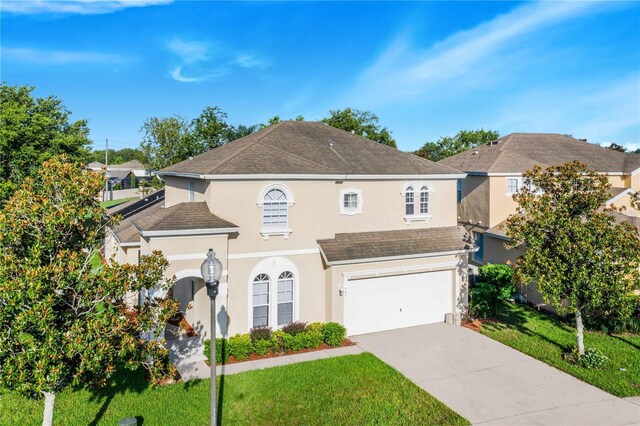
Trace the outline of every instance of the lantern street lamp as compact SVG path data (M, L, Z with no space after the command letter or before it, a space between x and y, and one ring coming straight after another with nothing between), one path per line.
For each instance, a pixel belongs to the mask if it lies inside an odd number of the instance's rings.
M215 299L218 294L219 281L222 275L222 263L215 255L213 249L208 250L207 257L201 266L201 273L207 288L207 293L210 298L211 332L210 371L211 381L210 422L211 426L215 426L217 413L216 408L217 397L216 388L216 314Z

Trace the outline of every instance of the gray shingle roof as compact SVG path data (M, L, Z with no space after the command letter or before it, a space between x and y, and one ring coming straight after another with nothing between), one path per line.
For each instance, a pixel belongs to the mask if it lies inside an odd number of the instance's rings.
M139 242L140 232L153 231L171 231L202 230L238 228L237 225L220 218L210 212L205 202L192 203L181 203L168 208L163 208L163 203L154 203L121 221L114 231L118 240L122 243Z
M460 174L459 171L369 140L348 132L317 122L286 121L268 127L262 130L164 169L160 173L186 173L215 175L256 174L308 174L333 175L384 174L391 175Z
M333 239L317 240L323 254L328 263L376 259L382 258L418 256L424 254L459 251L473 251L475 246L471 238L462 226L404 230L352 233L338 233Z
M494 173L520 173L531 168L535 165L546 166L556 165L577 160L600 172L622 172L629 173L640 168L640 154L628 154L609 149L564 135L541 133L513 133L490 143L476 147L440 161L439 163L467 172Z

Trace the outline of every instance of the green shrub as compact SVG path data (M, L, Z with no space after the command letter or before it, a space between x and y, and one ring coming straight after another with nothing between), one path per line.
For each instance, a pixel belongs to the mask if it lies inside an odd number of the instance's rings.
M231 353L230 347L226 339L222 338L216 338L216 363L226 363ZM204 354L209 362L211 362L211 343L210 339L206 339L203 343L204 343Z
M323 328L323 332L324 342L331 346L336 347L341 346L343 341L346 336L346 331L345 327L338 323L334 322L330 322L325 324Z
M251 339L254 343L259 340L270 340L271 338L272 331L271 327L265 326L258 326L250 329L249 335Z
M286 334L281 330L276 330L272 332L271 339L271 348L274 353L283 353L286 349L286 345L285 338Z
M476 316L482 318L490 318L496 316L502 303L500 289L497 287L488 283L480 282L470 291L470 305L472 316Z
M256 354L261 355L261 356L267 354L271 348L272 344L271 340L258 339L253 342L253 348Z
M229 338L228 342L231 352L235 359L239 360L246 359L253 352L253 347L250 336L249 334L237 334L234 336Z
M564 356L567 361L577 365L581 365L583 367L587 369L600 369L604 367L607 363L609 359L602 352L595 348L586 348L584 355L580 355L576 346L572 351Z
M310 349L314 349L319 347L323 343L324 337L323 333L317 330L309 330L305 332L299 334L295 337L299 337L302 341L303 348Z
M487 264L479 268L479 272L478 281L481 282L490 284L500 289L500 298L503 300L507 300L513 296L516 292L516 288L513 282L513 270L511 266L504 264Z
M313 322L308 325L307 328L308 331L318 331L323 334L324 326L324 324L319 322Z
M640 333L640 296L630 296L625 302L626 309L619 309L627 315L618 316L594 313L583 316L584 324L587 329L600 331L606 333L614 334L623 333Z
M297 322L292 322L283 326L282 329L283 332L292 336L296 336L297 334L305 332L307 329L307 323L305 322L295 321Z

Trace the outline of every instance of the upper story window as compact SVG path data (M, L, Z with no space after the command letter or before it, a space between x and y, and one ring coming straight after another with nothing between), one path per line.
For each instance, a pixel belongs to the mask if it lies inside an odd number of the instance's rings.
M456 199L458 204L460 204L462 199L462 179L457 179L456 188Z
M287 239L291 231L289 224L289 207L293 206L293 196L289 188L283 185L277 184L266 186L261 192L258 201L258 206L262 208L262 224L261 233L266 240L271 235L282 235Z
M432 185L428 182L419 183L411 182L406 184L403 191L404 199L405 220L409 222L417 220L422 220L427 221L431 219L430 208L430 203L433 193L435 192Z
M521 186L521 179L519 178L507 178L507 191L506 195L510 195L514 194L518 192Z
M190 202L194 202L195 200L195 182L193 181L189 181L188 184L188 201Z
M362 191L359 189L346 189L340 191L340 214L345 215L353 215L362 213L362 206L363 202L362 195Z

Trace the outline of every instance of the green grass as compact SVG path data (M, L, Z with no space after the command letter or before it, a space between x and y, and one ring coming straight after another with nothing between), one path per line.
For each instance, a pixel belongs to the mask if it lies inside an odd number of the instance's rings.
M371 354L365 353L248 372L224 377L218 386L219 397L222 401L222 424L255 425L335 424L464 425L469 423L446 406L419 388L395 370ZM104 391L96 395L84 390L62 392L56 397L54 424L79 425L95 424L116 425L121 418L136 417L146 425L203 425L209 423L209 381L196 381L152 388L148 388L140 372L122 374ZM31 401L10 392L0 396L0 425L36 425L41 423L42 401Z
M120 199L116 200L104 201L100 202L100 206L103 208L109 208L132 200L139 199L138 197L131 197L129 198Z
M617 396L624 397L640 395L640 335L625 334L621 335L609 335L598 332L585 332L585 347L597 348L609 358L607 365L602 370L586 369L568 362L562 358L562 353L570 351L575 344L575 328L554 319L546 314L523 305L507 304L499 317L499 322L483 324L480 330L482 334L492 338Z

